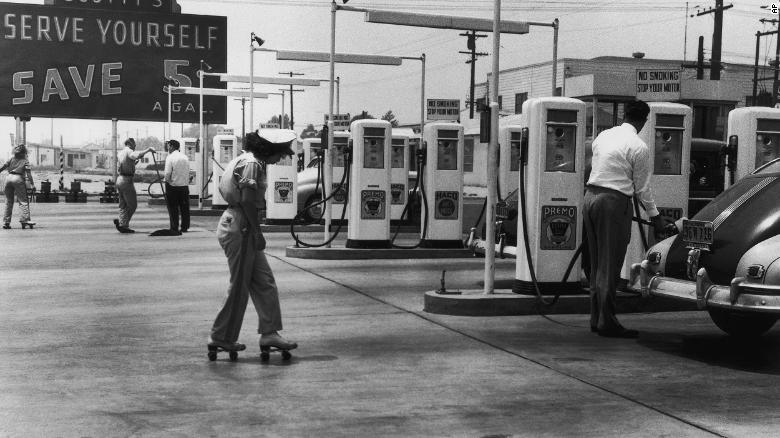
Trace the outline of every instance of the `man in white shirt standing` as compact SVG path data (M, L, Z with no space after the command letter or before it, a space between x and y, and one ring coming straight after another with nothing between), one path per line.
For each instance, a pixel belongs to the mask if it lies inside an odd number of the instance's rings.
M189 161L186 155L180 152L180 143L176 140L170 140L168 143L168 155L165 162L165 172L166 199L169 216L171 232L179 235L183 232L187 232L190 226L189 190L188 186L189 180ZM179 217L181 214L181 227L179 230Z
M650 111L649 106L643 101L636 100L625 104L624 124L604 131L595 138L592 145L592 169L587 183L584 204L584 222L590 258L591 331L607 337L636 338L638 331L624 328L615 317L615 300L617 284L631 234L632 212L631 196L636 196L643 204L652 222L656 234L662 234L665 222L656 207L650 188L651 166L649 149L637 134L642 130Z

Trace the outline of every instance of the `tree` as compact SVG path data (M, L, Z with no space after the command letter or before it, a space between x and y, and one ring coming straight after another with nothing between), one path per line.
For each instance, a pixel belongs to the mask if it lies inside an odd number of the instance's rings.
M319 135L319 131L318 131L314 128L313 124L308 124L305 129L301 132L300 137L301 139L318 137Z
M392 127L398 127L399 123L395 117L395 116L392 111L393 110L388 110L381 118L381 120L384 120L390 122Z
M368 119L374 119L376 118L369 114L365 110L361 112L361 114L354 115L350 120L350 125L353 121L357 120Z
M280 128L286 128L290 126L290 124L289 115L285 114L284 114L282 118L282 123L280 123L280 119L279 116L275 115L266 123L273 123L278 124Z

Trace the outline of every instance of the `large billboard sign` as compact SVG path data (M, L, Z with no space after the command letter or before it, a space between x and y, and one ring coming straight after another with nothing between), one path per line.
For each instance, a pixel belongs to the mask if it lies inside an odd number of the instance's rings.
M149 9L129 10L106 10L85 6L81 8L23 4L0 3L0 54L3 60L0 64L0 115L67 118L110 119L145 121L167 121L168 111L167 78L171 78L176 86L199 86L198 72L202 60L216 72L225 72L227 64L227 21L225 17L183 14L144 12ZM198 96L173 94L171 107L172 121L198 123ZM204 122L226 124L226 99L222 97L204 97ZM227 88L216 76L205 76L204 87ZM150 0L151 5L159 0Z

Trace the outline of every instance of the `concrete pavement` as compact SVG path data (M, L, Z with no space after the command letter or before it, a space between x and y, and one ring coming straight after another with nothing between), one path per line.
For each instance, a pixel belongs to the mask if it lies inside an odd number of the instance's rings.
M267 234L269 260L279 283L286 335L301 344L288 363L275 354L267 364L259 361L257 319L250 302L240 340L249 345L234 363L222 354L216 362L207 361L205 344L211 324L227 286L227 266L214 234L217 217L194 217L191 232L181 237L149 237L146 233L168 226L165 209L141 205L131 224L137 234L118 234L112 224L117 205L91 203L83 204L32 204L36 230L0 230L0 334L5 342L0 354L0 436L20 437L231 436L460 436L469 437L540 436L613 437L634 436L776 436L779 429L780 328L755 342L737 342L719 331L704 312L629 313L619 317L626 326L640 330L639 340L603 339L588 331L587 315L468 317L423 313L423 293L438 288L441 270L447 269L447 289L476 289L482 278L483 260L470 258L438 260L311 260L286 258L284 248L292 243L288 233ZM512 279L514 260L498 260L497 278ZM319 242L321 232L310 236Z

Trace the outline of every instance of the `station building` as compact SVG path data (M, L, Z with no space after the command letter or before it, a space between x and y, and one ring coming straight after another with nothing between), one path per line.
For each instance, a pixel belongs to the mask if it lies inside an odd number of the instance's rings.
M587 104L586 145L590 144L595 135L622 122L624 103L639 98L648 101L661 101L683 103L693 108L692 136L698 144L715 151L725 139L728 113L734 108L753 105L754 65L722 63L721 80L709 80L709 69L705 67L698 80L696 67L683 67L684 62L680 60L666 60L631 57L604 56L590 59L564 58L558 61L554 95L578 98ZM500 71L498 101L502 118L521 113L523 102L530 98L553 95L552 62L545 62ZM487 179L487 144L479 142L479 123L477 111L474 119L469 119L467 110L462 113L461 121L465 126L465 167L464 182L468 185L484 186ZM655 92L646 88L639 92L640 72L678 72L662 78L667 86ZM486 81L475 85L475 97L478 107L490 101L490 73ZM759 81L757 103L771 103L771 94L763 89L771 86L771 81ZM767 66L758 70L758 78L770 77L773 73Z

